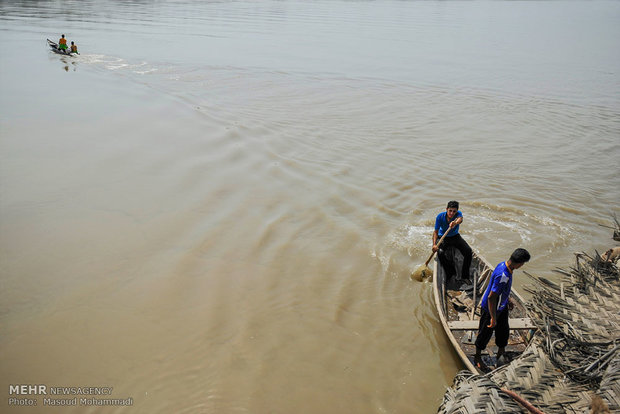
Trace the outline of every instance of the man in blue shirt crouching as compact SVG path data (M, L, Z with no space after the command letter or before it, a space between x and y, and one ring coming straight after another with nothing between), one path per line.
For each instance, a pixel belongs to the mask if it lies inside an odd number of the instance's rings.
M439 261L446 272L446 279L448 280L458 271L454 268L454 264L449 259L447 253L450 248L454 248L460 251L463 256L463 262L461 272L456 278L463 279L470 279L469 271L472 259L472 249L459 233L459 229L460 225L463 221L463 214L459 209L459 205L458 201L449 201L445 212L439 213L436 218L435 229L433 235L433 252L437 252ZM438 246L438 242L444 235L446 236L441 246Z

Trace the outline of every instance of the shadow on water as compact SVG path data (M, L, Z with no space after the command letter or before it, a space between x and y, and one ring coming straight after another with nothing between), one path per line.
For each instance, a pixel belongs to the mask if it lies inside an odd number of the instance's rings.
M67 72L71 71L76 72L78 67L78 62L77 62L71 58L65 56L61 56L57 55L52 52L50 52L50 60L52 60L56 59L60 62L60 66L63 70Z

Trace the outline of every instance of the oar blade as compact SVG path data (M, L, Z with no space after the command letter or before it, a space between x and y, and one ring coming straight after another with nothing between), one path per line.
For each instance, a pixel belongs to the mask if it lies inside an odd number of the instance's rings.
M420 281L420 282L425 280L432 276L432 271L429 267L425 265L421 265L412 273L411 278L414 280Z

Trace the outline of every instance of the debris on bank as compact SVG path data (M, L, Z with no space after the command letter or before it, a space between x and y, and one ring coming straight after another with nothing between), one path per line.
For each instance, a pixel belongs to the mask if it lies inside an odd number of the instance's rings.
M458 373L451 388L447 390L438 412L443 414L498 413L516 413L541 412L546 414L575 413L620 413L620 270L615 260L604 260L597 251L592 255L577 252L575 265L568 270L556 269L561 276L559 283L528 274L535 283L525 289L533 295L528 304L531 319L539 327L533 343L520 357L486 375L475 375L467 370ZM614 238L620 233L620 225L616 219Z

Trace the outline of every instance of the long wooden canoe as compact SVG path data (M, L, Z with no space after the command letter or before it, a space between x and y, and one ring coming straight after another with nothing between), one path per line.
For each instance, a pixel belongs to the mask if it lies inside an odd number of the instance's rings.
M466 368L475 373L483 373L475 367L473 362L476 349L474 344L479 326L480 310L479 304L494 268L474 251L470 271L469 279L459 279L455 276L446 281L446 273L436 257L434 264L433 290L435 303L440 320L447 335L456 352L464 364ZM509 323L511 331L506 353L508 360L516 359L527 348L533 337L535 326L527 315L527 310L523 299L512 285L511 299L514 304L514 309L510 310ZM497 364L495 355L497 351L493 336L486 349L482 353L483 362L490 368L495 368ZM447 253L460 273L462 257L458 251L453 249ZM477 287L474 295L474 283Z
M47 43L51 50L56 53L59 54L70 56L74 56L80 53L75 52L72 52L68 49L60 49L58 43L54 42L49 39L47 39Z

